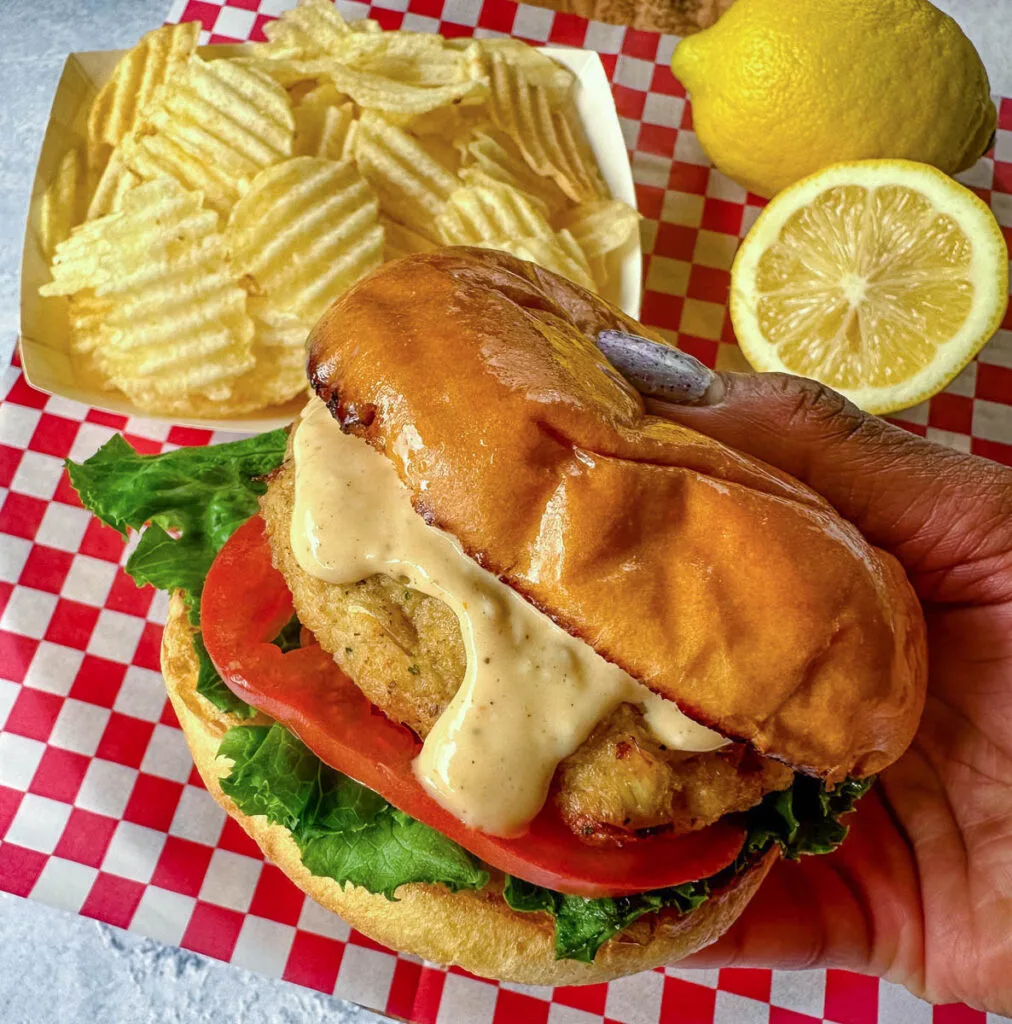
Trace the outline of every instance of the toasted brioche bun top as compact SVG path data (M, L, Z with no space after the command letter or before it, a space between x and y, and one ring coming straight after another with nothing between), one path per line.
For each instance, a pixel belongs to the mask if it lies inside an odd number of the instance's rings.
M600 329L615 328L657 337L593 294L537 266L495 251L455 248L389 262L345 294L319 323L310 338L310 382L346 430L364 437L393 461L421 516L458 538L466 552L577 636L700 722L829 781L875 773L896 759L911 741L922 709L926 682L925 630L921 610L900 565L870 544L825 501L795 479L689 429L646 413L643 402L593 344Z

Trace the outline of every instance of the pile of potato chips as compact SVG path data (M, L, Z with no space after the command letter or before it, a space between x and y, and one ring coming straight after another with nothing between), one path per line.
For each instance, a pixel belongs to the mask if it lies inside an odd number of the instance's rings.
M574 110L572 72L517 40L446 40L438 35L382 31L374 21L345 22L329 0L307 0L267 27L268 42L244 47L240 56L207 60L197 54L198 23L169 26L151 33L123 57L90 108L86 144L67 153L41 207L41 231L53 278L41 294L70 297L70 347L83 375L124 393L145 412L211 417L236 415L287 401L305 389L304 344L312 324L341 293L385 260L451 243L504 249L598 291L606 283L608 254L624 246L637 230L638 214L609 197Z

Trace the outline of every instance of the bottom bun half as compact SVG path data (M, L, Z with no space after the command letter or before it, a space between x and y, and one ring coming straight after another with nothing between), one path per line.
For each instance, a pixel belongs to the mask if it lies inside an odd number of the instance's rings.
M332 879L314 876L303 865L298 848L287 829L241 812L221 788L219 779L229 773L231 763L215 756L224 733L235 723L196 693L198 665L183 601L176 594L172 599L162 642L161 663L169 696L202 779L211 796L235 819L264 852L304 893L376 942L439 964L456 965L477 975L524 984L557 986L599 983L676 961L719 939L742 912L778 856L775 849L688 915L667 912L647 915L604 945L592 964L554 958L554 921L548 913L521 913L510 909L492 883L487 890L453 893L437 885L409 884L397 889L397 902L354 886L343 887Z

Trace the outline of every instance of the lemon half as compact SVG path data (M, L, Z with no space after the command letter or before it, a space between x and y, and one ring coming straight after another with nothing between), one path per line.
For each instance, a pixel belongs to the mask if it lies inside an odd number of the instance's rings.
M744 240L732 266L730 313L738 341L751 366L762 371L783 371L816 379L838 390L868 412L883 414L914 405L943 389L976 354L1000 325L1008 300L1008 255L1001 230L989 208L976 195L933 167L911 161L871 160L836 164L795 183L769 202Z

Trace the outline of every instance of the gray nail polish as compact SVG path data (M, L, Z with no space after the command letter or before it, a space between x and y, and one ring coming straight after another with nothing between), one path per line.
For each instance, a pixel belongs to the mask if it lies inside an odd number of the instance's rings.
M604 330L598 334L597 345L609 360L641 394L677 403L701 402L718 377L700 361L688 354L639 336L615 330Z

